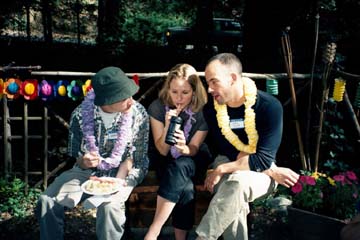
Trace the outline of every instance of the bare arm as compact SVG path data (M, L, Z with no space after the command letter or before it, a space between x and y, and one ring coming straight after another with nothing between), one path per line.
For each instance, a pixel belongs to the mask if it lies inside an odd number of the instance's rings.
M298 180L300 175L289 168L280 167L274 166L276 167L272 167L262 172L273 178L277 183L278 183L286 187L290 187L294 185Z
M150 119L151 129L155 145L160 154L166 156L168 153L170 149L170 145L166 144L165 141L166 133L168 129L169 125L170 124L165 124L165 125L160 121L152 117L150 117Z
M213 192L214 188L214 187L220 180L224 174L231 173L241 170L250 170L249 163L249 154L242 152L240 152L237 157L236 161L229 162L221 164L214 169L207 177L204 182L204 186L208 191Z
M250 170L249 163L249 155L245 153L239 153L238 158L236 161L225 163L220 165L212 172L208 176L205 181L205 188L212 192L214 187L220 180L223 175L227 173L232 173L239 170ZM274 166L262 172L271 177L278 183L287 187L291 187L297 182L299 178L299 174L288 168Z
M128 175L128 174L132 168L133 164L133 160L129 158L122 162L121 161L116 177L117 178L124 180ZM125 180L124 183L126 183Z

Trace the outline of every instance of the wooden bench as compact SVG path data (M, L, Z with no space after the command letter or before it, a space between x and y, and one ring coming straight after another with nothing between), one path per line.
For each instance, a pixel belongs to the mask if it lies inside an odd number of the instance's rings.
M142 183L135 188L131 194L127 203L127 226L131 228L145 228L149 227L152 222L153 218L155 214L156 206L156 202L158 187L158 183L155 171L150 170ZM195 225L197 225L206 211L209 203L211 199L211 194L203 188L203 185L196 185L196 202L195 221ZM171 222L170 218L165 225L170 225Z

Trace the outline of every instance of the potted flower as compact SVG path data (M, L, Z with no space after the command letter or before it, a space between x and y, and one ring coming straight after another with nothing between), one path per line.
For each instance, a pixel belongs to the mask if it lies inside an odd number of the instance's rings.
M356 213L356 205L359 200L358 187L358 179L356 175L353 171L347 171L345 172L341 172L332 176L317 172L311 173L305 173L299 177L299 181L289 190L291 191L290 195L293 202L293 206L299 208L321 214L341 219L345 219L352 218Z
M346 223L350 219L356 215L357 211L356 209L359 201L358 176L352 171L340 172L332 175L316 172L309 172L303 171L297 183L292 188L288 189L280 187L278 193L292 200L292 204L288 209L288 217L289 223L294 233L295 239L339 239L339 234L341 229Z

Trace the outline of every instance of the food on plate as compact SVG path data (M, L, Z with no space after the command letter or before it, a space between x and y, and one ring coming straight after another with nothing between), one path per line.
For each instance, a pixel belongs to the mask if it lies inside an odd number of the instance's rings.
M107 193L112 193L119 189L119 181L115 181L117 180L113 178L100 178L95 176L91 176L84 188L87 192L99 194L100 193L109 194Z

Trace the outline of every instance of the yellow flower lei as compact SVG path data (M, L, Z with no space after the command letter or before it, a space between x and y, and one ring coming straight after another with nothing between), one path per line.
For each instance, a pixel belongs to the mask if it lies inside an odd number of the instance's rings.
M255 104L256 100L257 90L256 86L253 80L243 77L244 84L245 102L244 101L245 109L245 120L244 118L245 131L247 134L249 144L245 145L231 129L230 126L230 119L228 115L227 108L226 104L218 104L217 101L214 101L214 106L217 113L216 118L217 116L218 125L220 128L222 133L225 137L237 150L251 154L256 152L256 147L258 140L258 134L256 129L255 116L255 112L251 107Z

